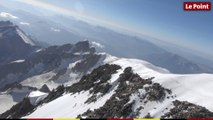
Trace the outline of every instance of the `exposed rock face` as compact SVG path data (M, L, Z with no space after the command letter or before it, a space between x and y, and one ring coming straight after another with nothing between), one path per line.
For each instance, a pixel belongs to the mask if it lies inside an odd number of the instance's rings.
M161 86L160 84L156 83L153 84L153 85L149 87L145 87L146 93L146 95L145 95L149 101L159 101L164 99L166 95L165 91L166 93L167 91L170 95L171 94L171 90L166 89Z
M168 90L164 88L155 82L153 85L151 80L154 78L147 79L143 79L137 74L133 73L132 69L131 67L127 67L124 71L124 73L120 75L119 80L118 78L119 84L119 85L115 92L116 92L104 105L98 109L96 109L93 111L89 110L83 114L82 115L82 116L86 116L89 118L133 118L137 117L137 113L133 111L133 106L135 103L134 99L132 102L130 99L130 97L132 94L139 93L138 89L147 89L146 92L145 96L141 96L141 100L145 100L146 96L148 100L153 101L163 100L167 91ZM144 85L148 85L151 87L144 88Z
M45 84L41 87L43 88L40 88L41 93L42 92L49 93L50 91L50 90L46 84Z
M185 101L179 101L177 100L173 102L174 108L173 108L167 113L163 116L161 117L164 118L173 118L177 119L186 118L212 118L213 116L213 112L211 112L204 107L202 107L198 105L193 104Z
M0 115L0 118L11 118L9 119L14 118L19 118L27 114L28 112L33 110L34 108L35 107L31 104L29 99L28 98L24 98L23 101L13 106L11 109Z
M5 86L9 87L14 84L32 76L55 70L57 74L50 80L56 80L61 76L65 74L69 65L69 64L74 62L79 61L74 67L72 71L83 75L87 73L98 61L101 57L101 55L95 54L95 50L92 46L91 48L88 41L84 41L71 45L73 44L68 44L60 46L52 46L35 53L25 59L25 61L18 63L11 63L0 66L0 89L5 88ZM70 61L64 64L63 61Z
M45 103L48 103L62 96L62 95L71 93L71 95L77 93L84 91L89 91L91 96L85 101L85 105L90 103L95 102L101 97L109 93L113 89L115 90L112 96L105 102L103 106L93 110L88 110L77 117L96 118L137 118L143 109L145 109L146 105L150 105L147 103L159 102L159 104L164 101L168 97L172 97L172 91L163 87L158 83L153 83L152 80L154 78L143 79L137 74L133 72L131 67L127 67L119 77L116 82L110 83L113 74L118 73L117 71L121 69L121 67L117 65L113 64L106 64L101 66L100 66L92 71L91 73L84 76L81 79L78 83L76 83L69 87L60 86L56 89L50 92L46 98L45 98L36 105L32 106L27 98L18 104L14 106L8 111L4 113L0 116L2 118L19 118L24 116L24 115L32 113L37 107L41 106ZM164 118L192 118L213 117L213 113L209 111L205 108L197 105L186 102L181 102L177 100L173 102L174 108L170 109L171 110L161 117ZM14 112L21 110L26 107L28 108L21 112ZM152 117L148 112L145 117ZM137 105L137 109L133 109L136 107Z
M88 54L90 55L86 55L81 61L77 63L73 69L74 73L75 72L87 73L98 61L101 57L101 55L93 54Z
M94 53L95 52L95 48L94 47L90 47L90 45L89 41L80 41L82 42L78 42L73 49L73 52L87 52Z
M43 99L40 103L39 102L37 106L44 104L42 103L47 103L53 100L54 100L62 95L65 91L65 87L63 86L59 86L55 89L57 90L52 90L45 99ZM33 111L28 111L31 112Z
M121 68L120 66L116 65L111 65L108 64L101 66L93 70L90 74L83 76L79 82L75 84L68 88L69 92L74 93L83 91L90 90L90 93L96 94L96 93L100 92L104 94L107 92L110 87L109 83L106 82L111 79L111 75L115 73L116 73L117 70ZM106 90L105 88L106 86ZM94 89L91 89L92 88Z
M80 92L84 90L88 90L90 89L92 90L90 92L94 94L94 98L96 94L96 93L101 92L103 95L107 93L107 92L111 86L108 84L106 84L111 77L112 74L116 73L117 70L121 68L120 66L116 65L112 65L106 64L95 69L89 74L82 77L82 78L79 82L75 84L70 87L59 86L56 90L51 91L46 98L45 98L35 106L35 108L45 103L47 103L51 101L56 99L61 96L66 92L77 93L75 92ZM11 110L15 110L13 111L20 109L21 105L20 105L16 107L15 106L10 109ZM33 111L33 109L28 109L28 112L26 113L32 113ZM9 114L5 114L4 112L4 116L1 117L4 118L5 118L9 116ZM88 102L92 102L89 99L93 99L89 97L88 101ZM22 103L26 100L24 100L20 103ZM10 117L13 118L14 118L14 116ZM92 87L94 89L91 89ZM96 82L99 81L101 82ZM22 113L21 115L23 115ZM15 117L16 119L16 116Z

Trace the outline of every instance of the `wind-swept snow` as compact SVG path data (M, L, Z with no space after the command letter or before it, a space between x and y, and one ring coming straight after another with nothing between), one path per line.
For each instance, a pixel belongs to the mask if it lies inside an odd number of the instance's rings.
M178 100L191 102L192 103L205 107L211 111L213 111L213 101L212 103L213 97L212 91L213 81L213 75L211 74L190 74L186 75L169 74L167 75L156 75L154 81L159 83L163 85L165 87L172 90L174 94L176 94Z

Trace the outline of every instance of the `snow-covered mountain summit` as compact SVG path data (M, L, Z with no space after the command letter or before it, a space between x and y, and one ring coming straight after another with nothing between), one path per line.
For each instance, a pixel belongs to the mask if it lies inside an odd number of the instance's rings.
M91 62L89 58L75 62L66 60L67 64L63 64L63 66L68 68L62 72L53 69L23 80L20 84L23 86L32 86L36 88L41 88L45 83L52 91L46 94L39 92L34 92L32 97L32 93L18 104L8 111L2 114L1 117L14 118L20 117L31 118L51 118L66 117L73 118L77 117L86 118L140 118L144 117L177 118L208 117L213 117L213 113L212 102L213 96L210 92L211 90L213 75L211 74L174 74L165 69L153 65L148 62L141 60L115 57L105 53L101 53L91 52L95 56L100 56L95 60L91 60L95 63L88 70L83 72L79 69L76 71L75 66L83 66L79 68L87 68L89 60ZM55 47L51 48L47 48L49 52L54 48L61 50L62 47ZM24 109L22 113L17 113L20 108ZM89 53L81 52L81 56ZM88 42L84 41L83 43L87 46ZM58 66L62 66L62 62L59 62ZM63 50L64 52L72 53L67 48L68 52ZM72 54L79 55L76 51ZM74 49L75 48L69 46L68 48ZM58 69L61 67L53 67ZM80 72L82 76L78 76ZM55 50L54 53L58 53ZM54 71L54 74L50 73Z
M35 44L22 30L17 26L12 23L13 22L7 21L2 21L0 22L1 38L7 38L11 37L11 38L16 36L22 38L22 41L26 44L28 44L32 46L35 46Z

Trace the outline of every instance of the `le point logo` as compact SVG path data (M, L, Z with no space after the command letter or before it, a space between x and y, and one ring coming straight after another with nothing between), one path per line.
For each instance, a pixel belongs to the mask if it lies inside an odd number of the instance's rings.
M187 11L210 11L211 9L211 2L184 2L184 10Z

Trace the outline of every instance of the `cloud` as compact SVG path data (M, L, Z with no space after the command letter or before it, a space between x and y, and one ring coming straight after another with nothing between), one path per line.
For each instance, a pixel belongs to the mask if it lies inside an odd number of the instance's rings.
M0 15L0 17L12 19L18 19L18 17L6 12L1 12Z

